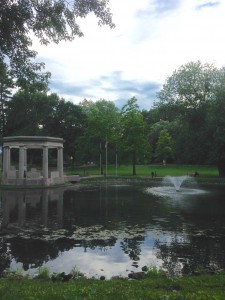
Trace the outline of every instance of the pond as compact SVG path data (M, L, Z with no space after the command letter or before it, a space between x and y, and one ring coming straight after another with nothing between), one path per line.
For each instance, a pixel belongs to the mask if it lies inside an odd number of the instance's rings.
M102 182L86 185L75 185L67 188L16 190L1 190L0 213L0 274L5 270L12 271L22 271L33 276L38 273L38 268L42 266L47 267L51 273L70 272L75 267L87 277L94 277L98 278L103 274L107 279L117 275L127 277L128 273L140 271L143 266L164 268L171 275L183 274L197 269L212 266L225 270L225 186L214 186L194 187L188 192L189 187L185 188L184 192L162 192L162 186L151 186L151 180L143 182L123 181L107 182Z

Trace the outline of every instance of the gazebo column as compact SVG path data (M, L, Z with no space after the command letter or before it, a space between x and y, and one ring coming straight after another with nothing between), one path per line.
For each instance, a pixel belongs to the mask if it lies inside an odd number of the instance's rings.
M63 148L61 147L60 146L57 150L57 168L59 173L59 177L63 177Z
M47 146L43 146L43 178L46 179L48 178L48 148Z
M11 167L11 149L12 148L8 147L8 154L7 165L9 171Z
M27 148L24 148L24 166L26 173L27 171Z
M24 179L24 146L20 146L19 149L19 179Z

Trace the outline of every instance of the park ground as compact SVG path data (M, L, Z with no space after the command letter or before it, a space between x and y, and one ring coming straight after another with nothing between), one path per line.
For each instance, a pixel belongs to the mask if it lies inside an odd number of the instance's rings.
M146 165L136 165L136 176L151 176L152 172L156 173L156 177L173 176L180 176L191 175L197 171L201 177L218 177L218 170L216 166L210 165L180 165L170 164L166 165L156 164L150 164ZM104 164L103 169L104 175L115 176L128 176L132 175L132 165L108 165L107 168ZM71 173L78 174L82 176L95 175L99 175L100 171L99 167L94 165L88 164L90 165L86 165L78 166L74 168L70 169L71 168L65 169L66 173Z

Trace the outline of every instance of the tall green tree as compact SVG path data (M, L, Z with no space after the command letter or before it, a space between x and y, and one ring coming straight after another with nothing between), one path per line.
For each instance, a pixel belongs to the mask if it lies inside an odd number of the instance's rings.
M42 135L42 131L46 121L52 119L54 110L58 100L57 97L48 96L46 93L40 93L42 92L32 94L27 92L20 91L13 95L12 100L8 102L7 116L6 135Z
M174 142L174 156L179 162L192 163L204 163L209 162L209 143L207 125L207 119L208 109L215 94L215 90L218 85L220 76L219 74L219 70L210 64L203 64L199 61L195 62L191 62L182 66L169 77L158 95L159 102L157 104L158 111L161 115L161 119L170 121L171 122L175 120L177 124L180 124L180 129L176 134L176 138Z
M172 109L176 104L176 107L180 107L181 113L189 116L191 112L195 111L202 106L209 100L211 99L214 94L214 90L218 83L219 79L219 74L218 69L211 64L203 64L199 61L196 62L191 62L181 66L179 69L174 71L172 75L168 78L163 86L162 90L158 93L157 97L159 101L157 104L158 107L162 104L170 104Z
M43 126L43 135L51 134L49 135L54 136L62 137L64 140L64 156L67 161L71 161L73 165L79 160L79 155L77 145L77 143L80 137L83 136L86 125L86 116L81 107L75 104L57 96L57 95L53 94L52 97L57 99L56 104L54 107L53 111L50 112L51 118L45 119L45 122Z
M13 81L8 71L7 66L6 64L0 61L0 131L1 141L3 136L4 138L5 133L6 119L6 113L8 102L11 98L12 91L13 85Z
M162 120L166 120L172 123L177 124L176 128L179 128L173 136L174 146L174 157L177 162L186 163L209 163L218 165L219 175L225 177L225 136L224 129L225 125L224 121L225 77L225 68L218 69L209 64L203 64L199 62L191 62L181 67L169 77L158 95L159 102L155 104L158 117Z
M158 162L166 162L167 160L172 158L173 152L172 142L172 138L168 131L165 129L160 132L160 135L157 142L156 150L155 154Z
M95 102L90 101L85 101L81 104L87 116L87 126L83 140L83 148L86 143L87 148L87 153L88 155L85 160L88 161L98 161L99 156L100 168L100 173L103 174L103 153L108 154L105 152L116 144L118 129L118 121L119 115L118 110L113 102L102 99L94 103ZM91 149L91 153L88 149Z
M20 91L14 95L9 103L7 111L6 135L20 135L55 136L64 138L64 156L68 161L72 157L73 160L77 160L76 140L83 134L85 123L85 115L83 112L81 107L65 100L60 98L57 94L52 94L48 95L40 92L32 94L27 92L22 92Z
M172 140L173 140L173 145L180 131L181 125L178 118L178 120L170 121L172 122L168 121L161 120L157 122L150 126L148 135L150 144L152 148L153 156L154 159L157 159L156 151L157 147L157 143L162 132L162 131L166 131L170 135ZM172 158L171 156L170 159Z
M136 165L138 160L146 160L144 159L150 160L150 146L148 142L147 130L147 126L143 119L143 116L139 109L137 102L137 98L133 97L124 105L121 111L120 128L120 143L123 150L127 155L131 156L133 168L132 174L136 176Z
M208 149L210 153L210 161L218 166L219 175L222 177L225 177L225 117L224 119L225 113L225 68L220 69L220 84L217 86L214 97L210 104L210 108L208 110L207 127L207 131Z

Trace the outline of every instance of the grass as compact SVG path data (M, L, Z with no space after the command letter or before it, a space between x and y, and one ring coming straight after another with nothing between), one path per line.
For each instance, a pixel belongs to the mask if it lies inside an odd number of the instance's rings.
M171 176L183 176L192 173L196 171L200 174L200 177L218 177L218 170L216 166L206 165L165 165L167 166L159 165L136 165L136 172L137 176L151 176L151 172L156 172L157 177L162 177L170 175ZM122 165L118 166L117 171L115 165L109 165L107 169L107 175L114 176L117 174L119 176L132 176L132 165ZM99 167L89 167L85 168L76 168L73 170L66 170L65 172L68 174L79 174L80 176L95 175L99 175L100 173ZM105 174L106 172L105 166L103 170Z
M0 279L0 300L7 300L60 300L67 299L65 300L94 299L100 300L111 299L125 299L129 300L136 299L178 299L225 299L225 274L210 275L188 276L180 278L169 278L162 274L150 274L144 279L136 280L120 279L105 281L94 279L78 279L67 282L52 282L49 280L37 280L23 279L19 280L5 279Z

